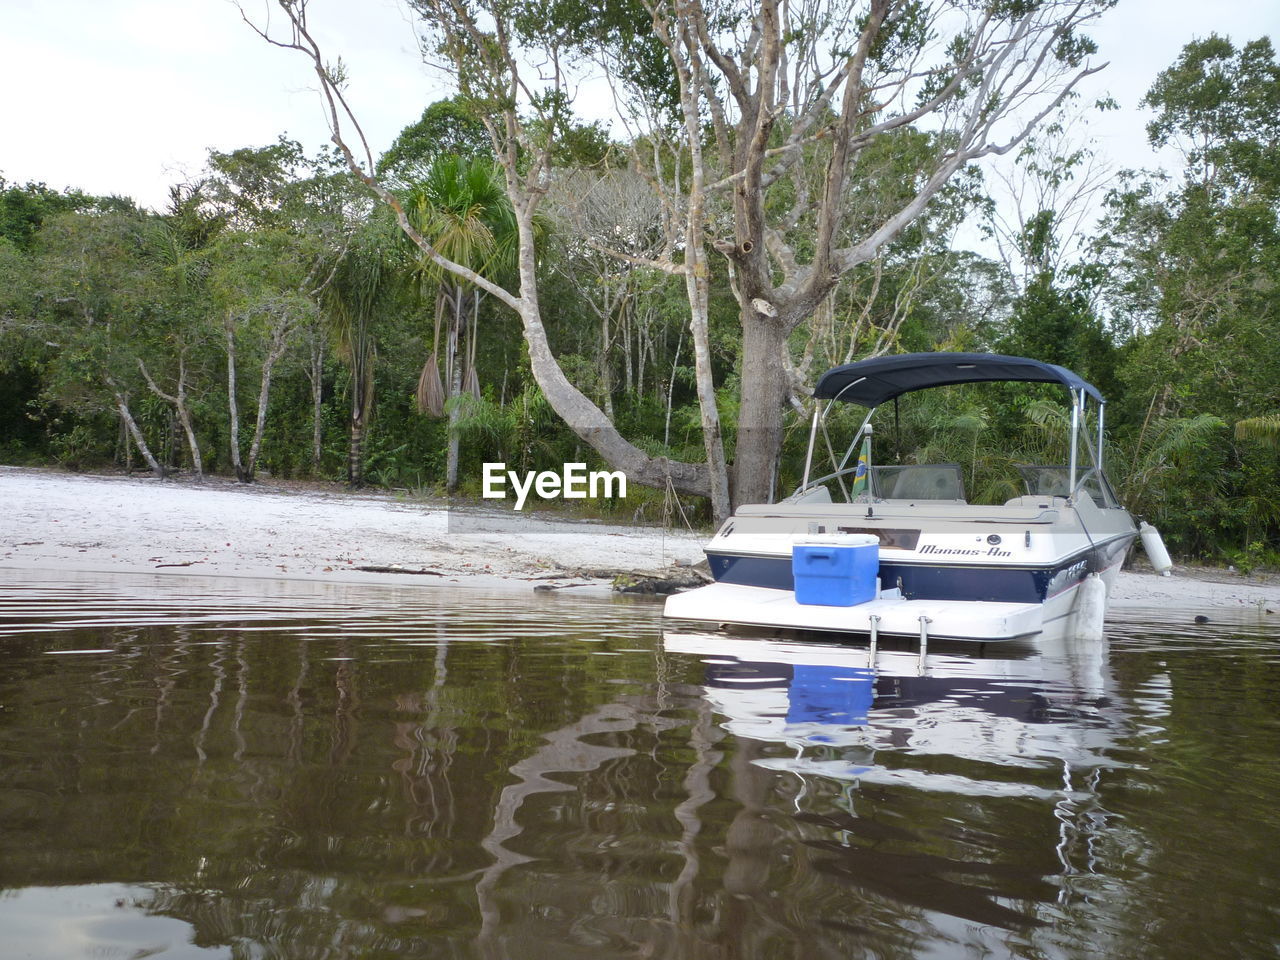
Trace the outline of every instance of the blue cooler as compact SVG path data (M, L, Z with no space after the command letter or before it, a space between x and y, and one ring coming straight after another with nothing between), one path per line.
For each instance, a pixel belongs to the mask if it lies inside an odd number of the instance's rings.
M832 536L821 539L811 538L792 546L792 567L796 602L807 605L852 606L875 598L879 563L878 537L860 534L843 536Z

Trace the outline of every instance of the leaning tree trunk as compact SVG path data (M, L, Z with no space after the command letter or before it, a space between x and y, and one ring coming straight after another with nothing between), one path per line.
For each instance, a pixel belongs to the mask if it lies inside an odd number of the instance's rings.
M185 359L179 358L179 376L176 389L175 400L175 407L178 418L186 438L192 461L192 465L196 480L203 480L204 476L202 456L199 447L189 407L187 402L186 385L186 374Z
M264 362L261 374L254 433L251 443L246 466L247 482L252 482L256 472L256 463L261 451L265 430L265 424L269 401L274 366L281 354L272 349Z
M291 323L285 318L281 318L272 331L272 340L262 365L255 421L255 426L245 469L247 479L242 482L253 482L256 470L256 464L261 451L265 430L265 424L269 402L274 367L283 356L287 348L289 336L293 328Z
M185 356L179 355L179 370L175 393L171 395L163 391L150 375L145 363L139 358L138 365L148 386L154 394L172 405L176 414L177 422L186 439L190 454L195 479L203 481L203 462L187 402ZM174 458L176 464L176 452Z
M552 409L576 434L593 448L613 469L624 471L630 482L660 489L674 488L677 492L708 496L710 489L707 466L650 456L625 439L599 408L568 380L551 349L536 296L537 282L532 203L527 199L515 207L520 236L518 264L521 290L530 293L512 302L521 319L533 377ZM513 170L508 170L508 178L516 176Z
M140 454L158 479L164 479L166 471L151 451L142 433L130 411L125 397L120 391L114 390L114 397L120 417Z

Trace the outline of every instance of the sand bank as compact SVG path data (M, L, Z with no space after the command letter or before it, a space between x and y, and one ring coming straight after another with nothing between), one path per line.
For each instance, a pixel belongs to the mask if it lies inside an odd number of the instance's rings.
M531 591L537 586L587 583L582 571L653 569L700 561L705 534L524 515L469 506L451 511L447 505L377 493L353 493L337 488L302 488L266 483L244 486L218 477L201 483L136 477L67 474L55 471L0 466L0 567L35 570L134 572L315 579L343 582L443 584ZM1280 583L1217 571L1179 568L1167 579L1142 570L1122 573L1112 597L1116 605L1197 608L1260 605L1280 610ZM359 571L358 567L400 567L431 572L419 575Z

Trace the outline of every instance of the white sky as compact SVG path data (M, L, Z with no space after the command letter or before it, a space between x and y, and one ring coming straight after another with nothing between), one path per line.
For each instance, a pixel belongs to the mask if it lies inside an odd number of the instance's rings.
M269 47L245 26L231 0L0 0L0 175L11 182L42 181L55 188L70 186L101 194L126 194L149 206L164 206L168 185L200 172L208 150L266 145L285 132L313 151L328 139L309 64L298 54ZM1092 33L1110 66L1084 91L1090 100L1108 91L1121 103L1121 110L1099 118L1092 133L1116 168L1154 164L1142 131L1146 118L1136 105L1157 73L1171 63L1185 42L1217 31L1240 43L1267 33L1280 43L1280 1L1267 0L1121 0ZM410 22L398 0L311 0L311 19L328 57L341 55L351 71L350 94L375 151L382 149L431 102L446 94L443 85L420 64ZM244 0L247 11L264 17L274 4L267 0ZM580 104L580 113L595 117L605 111Z

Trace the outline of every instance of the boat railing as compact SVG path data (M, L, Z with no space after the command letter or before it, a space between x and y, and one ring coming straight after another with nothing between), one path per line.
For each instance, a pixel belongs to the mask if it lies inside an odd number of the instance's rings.
M844 497L847 502L853 502L853 498L845 484L843 478L855 474L857 470L857 465L846 467L816 478L810 479L807 484L803 484L794 491L785 499L792 500L806 492L823 485L829 481L836 480L839 484Z
M1105 401L1097 391L1069 372L1053 368L1066 377L1047 378L1043 376L1007 377L1012 381L1058 379L1069 385L1069 395L1071 399L1069 461L1066 468L1066 494L1073 497L1084 491L1101 507L1119 506L1114 493L1102 472L1104 449ZM835 480L849 503L854 500L844 482L845 477L857 471L862 464L852 460L859 441L866 440L859 460L871 467L872 417L878 407L870 405L861 424L839 461L826 424L827 416L843 395L865 381L864 376L846 382L836 393L822 395L826 402L814 404L802 482L787 500L793 500L815 486ZM814 457L820 438L836 470L816 479L810 479ZM1096 434L1089 436L1086 407L1089 395L1095 399ZM999 358L1021 366L1031 365L1043 370L1044 366L1021 358ZM905 385L898 392L883 395L896 401L898 395L927 385ZM851 375L859 363L829 371L823 378L837 372ZM973 369L978 364L966 355L964 369ZM939 380L937 386L961 381ZM1092 465L1082 462L1081 451Z

